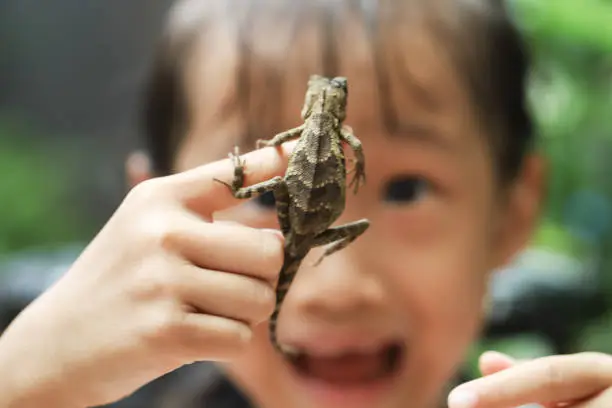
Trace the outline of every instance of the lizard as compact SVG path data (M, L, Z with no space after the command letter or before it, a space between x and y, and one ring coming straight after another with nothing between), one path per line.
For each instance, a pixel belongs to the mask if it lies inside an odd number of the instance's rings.
M300 266L311 248L329 245L313 266L318 266L324 258L346 247L366 231L370 224L369 220L363 219L334 227L330 227L344 211L347 187L356 194L361 184L365 183L365 159L361 143L349 126L343 125L346 115L348 90L346 77L336 77L330 78L319 75L310 75L301 115L304 124L280 133L268 140L257 139L257 148L278 146L292 139L299 139L290 156L284 177L278 176L251 186L244 187L245 162L241 159L238 146L229 156L234 166L234 177L231 184L215 179L228 187L235 198L248 199L269 192L274 194L278 222L284 238L284 261L279 274L276 290L276 304L269 321L269 338L274 348L281 353L291 352L279 344L276 333L278 316L285 297ZM353 178L347 186L347 172L342 142L347 143L354 152Z

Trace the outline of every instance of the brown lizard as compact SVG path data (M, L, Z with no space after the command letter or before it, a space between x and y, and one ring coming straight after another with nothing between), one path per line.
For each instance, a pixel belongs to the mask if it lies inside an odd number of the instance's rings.
M286 352L278 343L276 335L277 321L283 301L302 262L311 248L331 244L314 264L315 267L326 257L344 248L367 230L369 223L367 218L335 227L330 227L344 211L347 173L345 156L342 146L343 140L353 149L355 156L354 176L349 185L356 194L360 185L365 182L365 161L361 143L354 135L350 127L342 125L346 116L347 94L347 79L343 77L328 78L313 74L309 80L305 100L301 114L304 123L297 127L278 134L269 140L257 140L257 147L278 146L285 142L300 137L289 159L288 166L284 177L279 176L252 186L244 187L244 161L240 159L237 146L230 156L235 165L234 178L231 184L216 180L228 186L236 198L246 199L272 191L274 195L280 228L285 238L284 253L284 263L280 272L276 292L277 297L275 310L271 316L269 325L270 341L277 350Z

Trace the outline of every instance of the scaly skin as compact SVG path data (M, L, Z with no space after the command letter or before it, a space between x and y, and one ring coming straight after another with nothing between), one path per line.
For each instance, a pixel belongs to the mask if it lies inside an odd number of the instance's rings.
M270 342L279 352L288 353L278 342L276 335L277 321L284 299L301 264L311 248L330 244L314 265L318 265L326 257L344 248L365 232L369 226L369 220L363 219L336 227L330 227L344 211L346 192L346 162L342 146L344 140L353 150L356 158L353 178L348 187L353 187L355 195L360 185L365 182L365 160L360 142L343 122L346 116L347 84L346 78L338 77L331 79L314 74L309 81L302 113L304 124L276 135L271 140L258 140L257 147L278 146L292 139L300 138L290 157L285 177L278 177L244 188L244 163L239 157L238 149L229 154L235 165L234 178L231 184L216 180L226 185L236 198L247 199L270 191L274 193L279 224L285 238L284 263L280 272L276 292L277 297L275 309L269 320Z

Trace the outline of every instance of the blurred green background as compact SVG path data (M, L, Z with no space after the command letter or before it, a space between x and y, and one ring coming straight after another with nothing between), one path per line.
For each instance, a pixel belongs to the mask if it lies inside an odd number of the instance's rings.
M509 5L530 46L534 62L530 91L531 108L537 123L539 136L538 149L543 152L548 161L548 196L540 224L532 243L531 253L551 255L568 262L551 262L551 256L531 257L532 269L548 269L552 280L563 279L563 274L577 274L576 285L587 282L603 295L596 312L590 311L588 302L579 302L572 306L578 316L576 324L558 304L551 304L551 317L563 322L567 318L567 346L564 352L595 350L612 353L612 209L612 0L509 0ZM536 334L523 333L515 335L501 336L493 340L487 338L475 346L469 362L472 377L478 375L476 357L485 349L495 349L508 352L520 358L531 358L556 352L550 343Z
M72 13L59 13L60 5L43 6L50 13L33 12L39 3L23 0L0 3L0 68L13 73L0 79L0 170L4 176L0 178L0 258L25 250L58 248L74 242L87 242L112 212L123 194L122 162L126 153L137 144L135 127L138 81L159 30L168 1L151 2L144 16L140 2L122 2L120 6L106 7L107 2L59 2L71 7ZM544 214L524 266L548 274L553 282L571 274L579 284L588 281L605 294L603 301L605 311L594 318L584 318L570 328L567 350L589 349L612 352L612 288L612 0L512 0L509 4L531 48L535 62L530 88L530 97L539 132L539 149L548 157L549 169L548 195ZM521 333L484 340L474 347L474 356L484 348L493 347L526 357L551 353L551 345L538 334ZM476 376L475 359L468 360L469 371ZM70 59L76 53L80 56L78 63ZM38 65L46 57L46 70ZM91 101L91 112L82 108ZM134 26L134 17L144 22ZM590 315L586 308L576 312ZM15 28L29 20L25 28Z

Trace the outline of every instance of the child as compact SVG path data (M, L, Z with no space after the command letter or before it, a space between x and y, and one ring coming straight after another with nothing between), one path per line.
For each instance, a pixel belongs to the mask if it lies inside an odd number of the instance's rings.
M6 393L0 396L0 406L82 407L114 401L163 374L194 361L215 361L255 407L289 407L434 407L479 329L484 313L488 277L524 246L535 223L542 190L541 162L529 148L534 135L524 104L526 61L519 42L500 4L486 1L401 1L185 0L175 6L155 65L147 103L146 118L152 173L136 159L127 166L135 188L63 279L29 307L7 331L0 344L0 373ZM321 249L311 251L287 296L278 323L278 340L301 351L300 357L289 361L273 351L267 336L267 320L274 305L274 287L282 259L282 243L270 194L242 203L212 179L231 180L233 167L225 158L236 142L247 152L257 140L298 125L307 79L312 74L348 76L349 97L347 121L363 144L368 179L357 195L350 194L339 224L367 217L372 224L367 232L348 247L313 267ZM505 356L486 354L481 361L485 375L503 371L459 388L451 397L451 407L503 408L530 402L573 401L594 395L612 385L610 358L597 354L557 357L516 365ZM292 143L279 150L268 148L245 154L248 185L283 174ZM605 395L590 401L601 404Z

